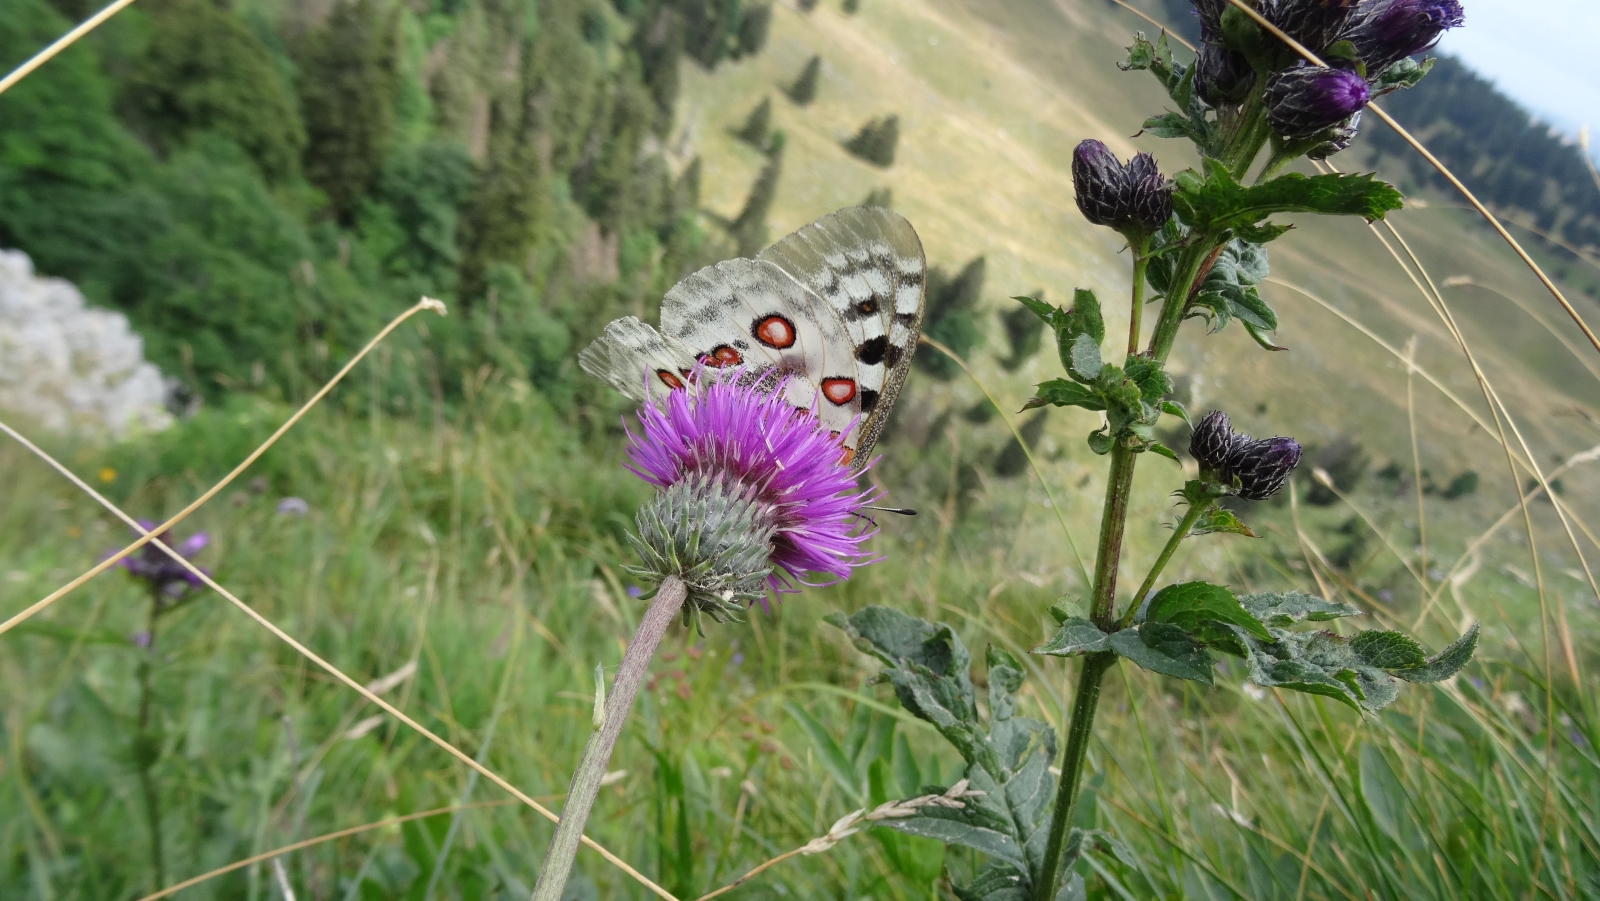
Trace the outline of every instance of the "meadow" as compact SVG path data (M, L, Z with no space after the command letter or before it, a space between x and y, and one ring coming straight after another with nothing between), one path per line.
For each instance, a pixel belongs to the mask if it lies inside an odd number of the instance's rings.
M1313 587L1437 648L1474 620L1485 625L1478 660L1462 675L1366 718L1326 699L1255 689L1231 660L1209 690L1120 666L1108 682L1080 821L1120 840L1079 863L1093 899L1585 898L1600 895L1600 709L1592 702L1600 612L1583 557L1595 551L1595 354L1494 235L1432 193L1392 221L1416 253L1409 273L1363 223L1306 223L1273 262L1285 354L1267 355L1230 330L1175 367L1191 410L1223 405L1256 434L1294 434L1314 448L1288 496L1244 511L1261 539L1228 536L1184 548L1172 572L1251 589ZM240 479L176 530L212 538L197 561L259 613L504 779L555 810L590 727L596 664L614 665L639 615L624 536L648 487L623 470L618 400L547 395L525 374L486 364L442 377L428 361L382 348ZM146 777L134 749L148 596L113 570L0 637L0 895L9 898L137 898L228 864L351 827L375 827L272 856L182 890L178 898L512 898L529 894L552 826L207 591L159 618L150 663L156 755ZM618 752L587 833L679 899L699 898L819 836L846 812L956 779L958 758L872 678L879 668L822 617L878 603L951 624L975 654L992 643L1027 663L1024 706L1059 732L1071 691L1066 662L1027 654L1052 632L1051 604L1081 602L1105 466L1081 444L1092 415L1055 414L1031 435L1032 465L999 465L1015 444L1007 425L1051 361L1008 367L1000 328L971 351L973 379L916 373L869 477L918 517L879 519L878 562L842 585L784 597L739 623L671 633ZM704 206L732 215L761 159L727 132L815 52L826 56L821 99L805 113L778 103L789 163L770 223L775 236L884 185L946 268L986 255L985 318L1008 310L1006 296L1042 287L1058 300L1078 284L1117 294L1116 243L1072 219L1068 156L1077 136L1129 133L1127 111L1160 108L1151 86L1107 66L1141 22L1109 3L1016 6L867 0L861 12L776 10L768 51L710 74L687 68L679 114L705 163ZM109 446L27 433L133 516L173 514L246 457L310 391L233 393L161 433ZM127 541L127 528L18 445L0 443L0 611L22 610ZM967 853L875 829L761 871L726 898L951 898L941 874L975 867ZM1135 500L1130 560L1152 560L1182 474L1157 459ZM868 115L902 113L902 156L887 172L864 166L838 146ZM567 889L571 899L653 897L638 881L586 850ZM1519 459L1561 482L1561 515ZM1488 406L1460 345L1470 348L1502 404ZM146 778L159 796L159 855L152 841ZM1563 285L1594 284L1580 259ZM1568 290L1590 322L1598 305ZM1458 316L1460 341L1434 309Z

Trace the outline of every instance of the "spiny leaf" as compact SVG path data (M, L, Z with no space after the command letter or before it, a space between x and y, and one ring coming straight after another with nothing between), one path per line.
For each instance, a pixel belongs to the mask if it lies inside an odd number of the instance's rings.
M1474 623L1467 632L1438 654L1427 660L1425 664L1414 668L1393 671L1393 676L1414 683L1431 683L1445 680L1453 676L1469 662L1475 650L1479 635L1479 624Z
M1035 397L1029 400L1022 409L1027 410L1049 405L1060 406L1074 406L1093 411L1103 411L1105 407L1104 400L1090 388L1075 381L1064 379L1055 379L1038 385Z
M1399 632L1370 630L1358 634L1351 639L1350 646L1358 659L1370 666L1382 669L1413 669L1426 664L1427 656L1420 644Z
M1297 173L1285 174L1262 184L1247 186L1239 184L1223 164L1206 157L1202 162L1203 174L1190 169L1179 173L1174 177L1173 207L1186 226L1212 234L1219 234L1227 229L1254 225L1271 214L1286 212L1306 212L1339 215L1358 215L1370 221L1380 219L1388 212L1403 207L1403 196L1392 186L1367 174L1336 174L1308 176Z

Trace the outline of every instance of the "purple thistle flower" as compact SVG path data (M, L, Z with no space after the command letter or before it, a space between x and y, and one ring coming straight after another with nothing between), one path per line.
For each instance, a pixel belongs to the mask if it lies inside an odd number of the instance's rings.
M1355 73L1333 68L1298 66L1274 74L1268 79L1264 99L1269 122L1275 132L1285 138L1298 139L1310 138L1343 122L1364 107L1370 96L1370 90L1365 80Z
M293 496L281 498L274 509L278 515L288 515L303 516L309 512L309 505L304 499Z
M177 599L190 589L199 589L204 584L199 577L180 564L152 542L143 546L138 553L125 557L118 561L118 565L127 570L132 577L146 582L152 590L167 598ZM158 539L186 559L192 558L210 543L206 532L196 532L179 544L173 544L170 531L159 534ZM140 527L148 533L156 524L146 520L138 520Z
M1369 5L1355 20L1343 36L1355 46L1357 55L1366 66L1368 77L1375 77L1394 62L1431 49L1445 30L1463 25L1464 13L1460 0L1390 0Z
M661 406L645 405L638 413L640 432L629 431L629 470L663 491L639 513L639 538L634 543L645 563L632 572L656 581L672 573L689 584L689 604L719 618L768 593L795 591L792 581L807 585L806 574L822 574L829 584L847 579L855 567L875 561L860 545L874 533L855 512L876 498L876 490L858 490L839 440L812 413L795 408L784 396L785 383L741 378L739 371L712 372L701 367L690 379L695 389L671 391Z

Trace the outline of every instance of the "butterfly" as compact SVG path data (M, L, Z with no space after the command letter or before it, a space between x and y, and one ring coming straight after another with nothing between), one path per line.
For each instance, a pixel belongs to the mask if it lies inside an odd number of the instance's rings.
M578 356L581 368L641 403L660 389L687 390L698 365L714 368L744 366L741 371L784 379L785 397L796 407L816 415L839 438L853 472L864 468L904 382L919 339L925 303L926 261L919 237L903 216L878 207L849 207L824 217L776 242L753 259L735 258L704 268L677 283L663 298L659 331L633 316L616 319Z

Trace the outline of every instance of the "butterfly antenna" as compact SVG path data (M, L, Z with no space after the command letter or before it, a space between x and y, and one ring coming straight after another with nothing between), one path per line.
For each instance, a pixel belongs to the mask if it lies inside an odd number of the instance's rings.
M913 516L917 515L917 511L910 508L900 508L865 505L860 509L876 510L882 512L891 513L908 516Z

